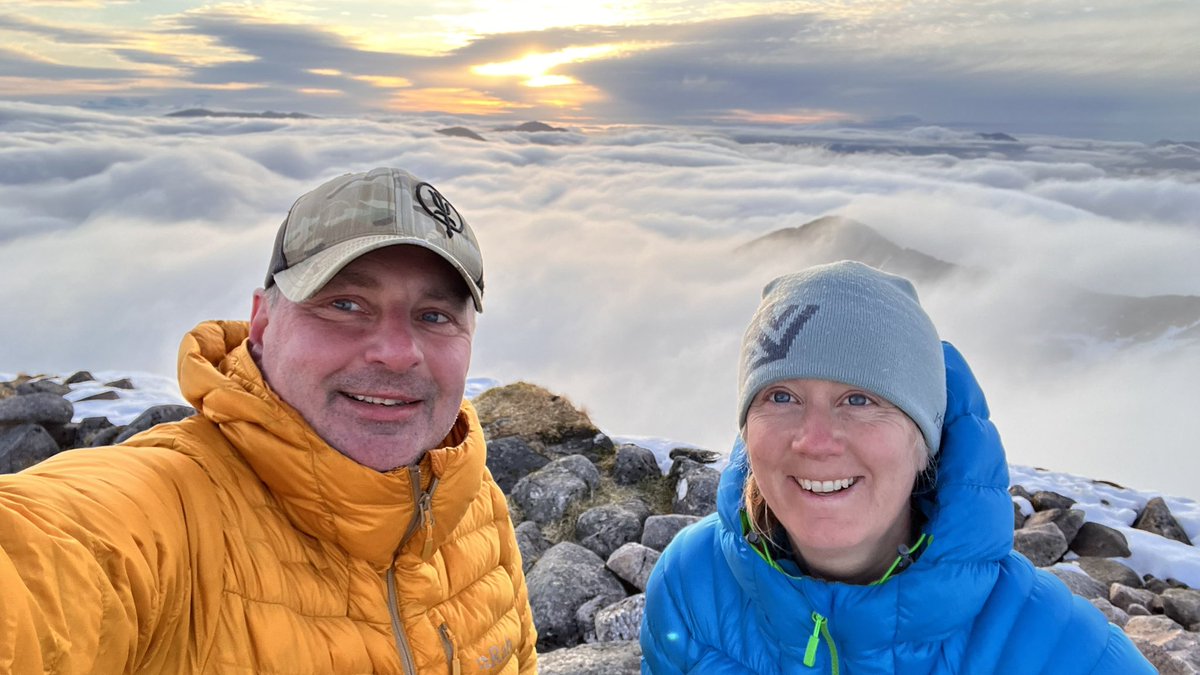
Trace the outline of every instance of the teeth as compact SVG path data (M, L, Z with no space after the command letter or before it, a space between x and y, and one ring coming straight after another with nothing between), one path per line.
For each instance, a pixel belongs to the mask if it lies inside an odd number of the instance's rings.
M359 401L378 405L391 406L404 405L403 401L392 399L379 398L354 394L350 394L351 397Z
M855 481L855 479L849 478L835 480L815 481L807 479L799 479L802 489L816 493L832 493L850 487Z

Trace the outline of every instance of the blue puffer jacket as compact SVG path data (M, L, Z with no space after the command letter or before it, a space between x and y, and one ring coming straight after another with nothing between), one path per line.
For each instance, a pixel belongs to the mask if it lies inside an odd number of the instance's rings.
M1012 548L1012 510L1005 456L981 391L963 359L952 346L946 345L948 403L934 494L919 504L927 520L923 531L933 539L912 566L880 585L865 586L790 577L771 567L745 541L740 516L745 471L744 446L738 442L718 489L718 512L680 533L665 551L651 575L641 636L644 674L693 673L769 674L868 673L1109 673L1125 675L1155 672L1123 633L1086 601L1073 595L1055 576L1035 568Z

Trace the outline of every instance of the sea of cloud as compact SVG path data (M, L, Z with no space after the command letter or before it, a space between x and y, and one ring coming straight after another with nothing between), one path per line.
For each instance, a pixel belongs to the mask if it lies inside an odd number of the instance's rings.
M381 165L401 166L436 184L474 226L485 252L487 290L471 375L534 382L570 397L611 433L661 436L716 449L727 449L734 434L736 361L741 334L766 281L812 262L805 254L759 260L731 255L737 246L770 232L836 213L866 223L897 244L957 264L991 271L986 281L956 278L918 288L942 335L958 345L979 375L1013 461L1200 498L1200 415L1196 414L1200 351L1195 341L1161 339L1135 344L1080 337L1073 351L1041 349L1044 314L1064 311L1052 296L1063 283L1104 293L1200 295L1200 169L1141 144L1024 137L1018 146L982 143L973 134L937 128L900 132L833 130L755 140L753 130L688 127L595 127L533 134L494 131L490 124L441 116L296 120L131 116L21 103L0 103L0 370L63 373L74 369L147 371L171 375L180 336L202 319L248 317L251 290L261 284L275 231L294 198L331 176ZM470 125L486 142L438 135L436 128ZM853 153L827 149L853 142Z

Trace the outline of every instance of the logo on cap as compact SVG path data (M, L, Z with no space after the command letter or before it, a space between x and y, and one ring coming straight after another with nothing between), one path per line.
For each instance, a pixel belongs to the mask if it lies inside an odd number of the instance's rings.
M416 189L416 195L419 203L427 214L445 227L446 236L451 239L455 232L462 233L464 228L462 218L452 204L429 183L421 182Z

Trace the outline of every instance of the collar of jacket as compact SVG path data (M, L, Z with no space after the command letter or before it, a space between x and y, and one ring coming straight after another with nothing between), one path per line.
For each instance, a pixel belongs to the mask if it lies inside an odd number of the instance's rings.
M948 387L948 404L934 490L916 501L927 521L924 530L933 540L912 566L882 584L871 586L822 581L809 577L791 578L774 569L755 552L741 534L740 517L748 465L744 441L737 439L719 484L717 502L722 528L720 536L722 551L738 583L752 597L763 626L785 651L802 652L812 631L814 611L828 619L828 628L842 655L866 654L904 642L921 643L936 642L975 620L1000 572L1000 563L1012 548L1012 510L1005 455L983 395L964 360L951 345L945 344Z
M211 321L200 324L183 339L179 360L179 381L184 397L206 418L220 427L223 434L268 488L295 527L309 535L337 545L351 555L383 568L391 564L396 554L420 556L426 537L421 529L397 552L402 537L416 513L411 474L406 466L383 474L351 460L326 444L292 407L280 399L266 384L247 347L248 325L244 322ZM485 440L473 406L464 399L457 421L441 447L427 452L420 464L421 490L427 490L434 475L440 479L432 500L434 550L440 546L459 523L482 485L485 466Z

